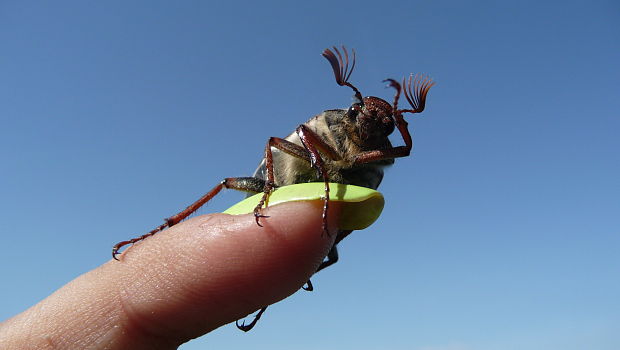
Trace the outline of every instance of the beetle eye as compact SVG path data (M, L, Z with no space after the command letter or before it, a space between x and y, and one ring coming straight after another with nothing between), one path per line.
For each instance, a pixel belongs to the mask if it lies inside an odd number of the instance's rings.
M357 113L357 112L353 107L349 107L349 108L346 113L347 117L351 118L355 118Z
M362 113L362 109L364 105L361 103L355 103L351 105L347 111L346 114L349 118L356 118L361 111Z

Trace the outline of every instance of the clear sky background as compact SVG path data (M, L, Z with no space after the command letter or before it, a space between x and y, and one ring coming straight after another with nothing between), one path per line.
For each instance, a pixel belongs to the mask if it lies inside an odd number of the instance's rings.
M270 308L256 328L246 335L230 325L180 347L184 350L209 348L484 350L507 349L620 349L620 26L620 4L616 1L360 1L254 2L160 1L52 2L0 1L0 237L2 241L0 319L5 319L29 307L75 277L109 260L112 244L147 231L203 194L224 177L250 175L258 163L268 136L287 136L297 125L325 109L348 107L352 91L336 86L328 63L319 55L325 47L344 44L357 50L358 63L351 79L364 94L392 98L380 80L425 71L437 81L429 96L426 112L409 119L415 145L413 156L400 160L388 170L381 189L387 201L383 216L370 228L352 235L340 245L341 262L313 278L315 293L300 292ZM243 197L229 190L200 212L221 211Z

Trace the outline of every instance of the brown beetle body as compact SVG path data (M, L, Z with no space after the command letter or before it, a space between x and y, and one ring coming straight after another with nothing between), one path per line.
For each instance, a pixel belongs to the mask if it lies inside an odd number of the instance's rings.
M117 243L111 251L115 260L121 247L140 241L178 223L193 213L225 188L236 189L254 194L263 192L261 200L254 210L255 222L261 227L260 220L266 218L261 212L271 193L277 187L299 183L322 182L326 185L322 218L323 232L327 234L327 216L330 194L329 182L354 185L376 189L383 179L383 168L393 164L396 158L408 156L414 146L403 113L419 113L424 110L427 93L434 83L426 77L417 76L402 80L402 85L393 79L386 80L396 91L392 105L379 97L363 97L359 90L348 81L355 65L355 52L353 51L352 63L349 69L349 54L343 46L343 54L336 47L324 50L323 55L332 67L337 84L353 88L355 102L347 109L327 110L302 124L291 134L285 138L271 137L266 144L264 158L252 177L227 178L195 202L179 213L166 219L164 224L139 237ZM337 244L352 231L341 231L337 233L335 243L317 272L335 263L338 259ZM405 144L394 148L387 137L396 129L401 135ZM248 325L236 323L243 332L250 330L266 310L266 305L255 316L253 321ZM398 101L402 91L412 109L398 109ZM309 280L303 289L312 290L312 285Z

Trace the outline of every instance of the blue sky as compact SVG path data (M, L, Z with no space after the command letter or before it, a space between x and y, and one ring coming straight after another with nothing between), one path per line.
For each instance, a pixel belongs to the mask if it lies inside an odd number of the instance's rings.
M381 188L387 202L383 216L369 229L355 233L340 245L340 263L314 277L315 293L298 293L269 309L256 330L243 335L232 324L182 346L182 350L213 348L315 349L326 348L447 350L524 349L617 349L620 345L620 289L618 249L620 245L620 137L620 5L613 1L494 1L278 2L70 2L4 1L0 3L0 114L3 135L0 139L0 235L3 244L1 320L22 311L78 275L108 260L112 244L150 229L204 193L224 177L249 175L256 168L268 136L285 136L299 124L322 110L349 106L352 91L335 85L330 67L319 53L328 46L344 44L357 50L358 63L351 79L364 94L392 98L380 80L424 71L437 80L424 113L409 120L415 143L414 154L389 168ZM200 212L222 211L243 196L228 190Z

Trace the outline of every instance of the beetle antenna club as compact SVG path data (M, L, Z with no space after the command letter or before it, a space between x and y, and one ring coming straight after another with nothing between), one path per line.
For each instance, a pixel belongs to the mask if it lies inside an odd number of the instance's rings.
M353 89L355 93L355 97L361 104L363 100L361 93L355 86L348 82L356 63L354 50L352 50L352 63L349 70L349 55L347 50L343 45L342 48L344 55L344 59L338 48L334 46L333 49L336 53L336 54L328 48L323 51L322 56L328 60L332 67L336 81L341 86L347 86Z
M418 74L415 75L411 74L408 79L407 84L405 84L405 80L403 77L403 86L406 86L404 93L407 100L413 109L409 109L403 110L400 112L418 113L422 112L425 107L427 95L430 89L435 83L427 76L425 76ZM413 82L413 88L411 87Z

